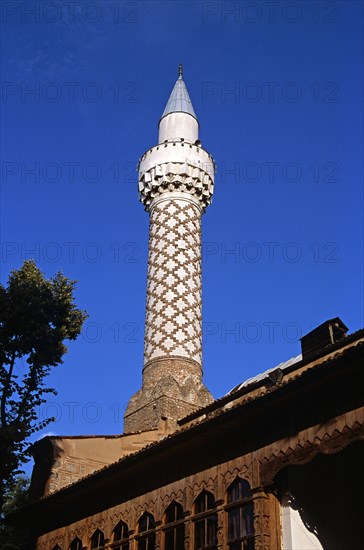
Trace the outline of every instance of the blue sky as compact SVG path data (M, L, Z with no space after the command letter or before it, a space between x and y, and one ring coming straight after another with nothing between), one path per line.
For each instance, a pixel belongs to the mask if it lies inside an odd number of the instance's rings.
M39 415L54 414L58 420L45 431L60 434L120 433L126 401L141 386L148 230L148 216L138 201L136 164L143 153L157 142L157 124L177 76L179 61L184 63L184 77L199 121L202 144L214 157L218 167L214 199L203 219L203 298L205 383L217 398L240 382L301 352L299 337L330 317L340 316L352 332L363 326L363 7L362 1L304 2L135 1L106 0L69 2L2 2L2 179L1 200L2 282L6 282L10 269L19 268L25 258L33 257L48 277L60 270L77 281L76 303L90 314L82 335L71 346L62 366L56 368L48 380L60 392Z

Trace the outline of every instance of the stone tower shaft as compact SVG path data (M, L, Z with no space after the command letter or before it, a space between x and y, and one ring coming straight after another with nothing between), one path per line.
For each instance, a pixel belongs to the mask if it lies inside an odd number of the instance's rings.
M198 136L198 122L184 82L181 67L179 77L168 101L159 124L159 143L144 154L139 163L139 187L140 199L150 215L148 268L144 352L143 384L141 390L130 399L125 415L125 432L157 428L161 419L169 419L171 424L196 409L209 403L213 399L202 382L202 292L201 269L201 216L210 203L213 192L214 163L210 154L202 148Z

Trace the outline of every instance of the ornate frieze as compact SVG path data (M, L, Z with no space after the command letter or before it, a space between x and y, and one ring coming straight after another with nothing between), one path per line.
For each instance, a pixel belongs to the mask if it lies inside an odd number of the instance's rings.
M353 441L364 439L364 427L362 421L363 409L358 409L347 413L336 418L334 423L324 423L319 426L315 426L297 434L293 437L284 441L279 441L265 448L260 459L260 481L262 485L269 486L273 483L275 475L286 466L304 464L310 462L318 453L333 454L340 451Z

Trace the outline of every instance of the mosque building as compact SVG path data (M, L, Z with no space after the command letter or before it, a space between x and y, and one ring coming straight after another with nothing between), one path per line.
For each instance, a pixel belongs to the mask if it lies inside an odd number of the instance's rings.
M123 434L111 436L47 436L33 446L35 463L31 489L32 503L9 518L12 523L27 526L35 534L37 550L357 550L362 544L363 501L360 489L363 479L364 449L364 413L363 370L364 329L351 334L339 317L328 320L302 338L300 354L240 384L220 399L215 400L203 383L202 340L201 217L211 202L214 189L214 160L199 139L199 124L185 84L181 65L178 77L160 120L158 143L143 154L139 164L139 197L149 217L149 246L142 388L131 397L125 412Z

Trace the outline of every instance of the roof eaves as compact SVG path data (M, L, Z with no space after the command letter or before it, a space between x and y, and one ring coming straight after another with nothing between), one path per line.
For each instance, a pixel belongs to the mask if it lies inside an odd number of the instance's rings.
M285 365L284 369L284 374L289 374L296 370L317 360L322 356L322 360L330 353L344 345L347 346L359 338L364 337L364 328L361 328L343 339L322 349L306 358L299 355L268 370L238 385L228 393L220 398L180 419L179 422L180 427L198 417L208 413L230 401L238 398L264 385L269 377L269 373ZM302 358L296 362L292 360ZM267 374L263 378L262 374ZM246 385L249 380L250 384Z
M216 419L237 409L242 408L248 404L259 399L268 397L267 395L285 387L303 377L309 376L311 374L342 357L354 349L364 346L364 341L359 341L356 345L344 349L328 359L317 364L310 369L300 374L285 381L283 380L279 385L268 388L263 393L253 396L247 395L246 399L237 403L226 409L221 408L213 417L206 416L193 424L183 427L159 441L153 442L147 445L141 449L135 452L125 456L114 462L106 466L55 492L41 498L36 502L44 501L69 490L79 484L83 484L92 478L96 478L104 474L108 470L112 470L129 461L134 461L154 448L158 446L162 446L196 428Z

